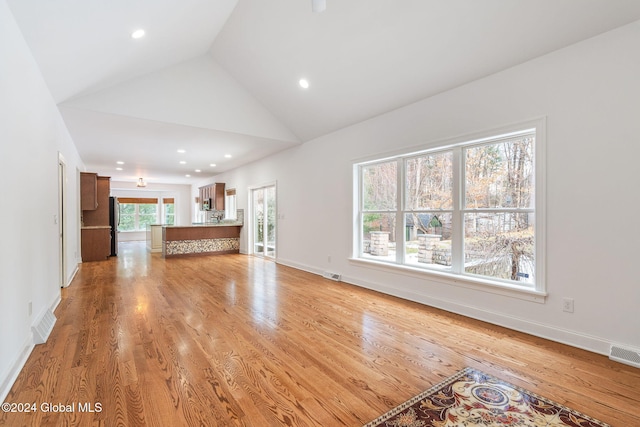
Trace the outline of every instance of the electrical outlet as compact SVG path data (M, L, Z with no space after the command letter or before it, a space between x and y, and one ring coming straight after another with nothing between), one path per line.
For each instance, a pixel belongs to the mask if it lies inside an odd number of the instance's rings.
M563 310L564 312L573 313L574 311L574 299L570 298L563 298Z
M328 263L331 263L331 255L328 255L327 259Z
M32 314L32 303L30 300L28 303L28 315L31 316Z

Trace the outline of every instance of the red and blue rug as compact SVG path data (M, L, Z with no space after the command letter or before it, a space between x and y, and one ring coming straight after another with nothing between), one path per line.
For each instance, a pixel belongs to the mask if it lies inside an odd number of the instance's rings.
M365 425L364 427L468 427L477 426L488 427L492 426L527 427L609 427L608 425L550 400L471 368L466 368Z

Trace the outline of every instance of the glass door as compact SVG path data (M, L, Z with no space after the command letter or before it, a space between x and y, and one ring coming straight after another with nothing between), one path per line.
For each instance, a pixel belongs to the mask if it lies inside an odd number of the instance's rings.
M274 185L252 189L252 212L253 246L253 254L273 258L275 257L276 249L276 189Z

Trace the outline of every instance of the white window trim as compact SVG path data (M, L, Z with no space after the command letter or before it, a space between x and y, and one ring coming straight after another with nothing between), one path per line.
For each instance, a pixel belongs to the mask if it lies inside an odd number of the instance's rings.
M225 191L225 219L237 219L237 192L232 195L227 195ZM236 191L236 189L227 189L232 190Z
M481 132L433 142L421 146L353 160L353 190L352 257L348 259L352 264L423 279L427 278L438 282L517 298L535 302L544 303L547 295L546 278L546 117L535 119ZM520 133L527 129L535 129L536 136L534 164L535 176L535 200L536 232L535 236L536 278L535 287L526 287L495 279L415 267L408 265L374 260L360 257L360 251L362 247L360 216L361 197L359 167L367 163L378 163L401 156L406 157L430 150L441 150L461 145L477 144L494 139L498 136ZM460 164L454 173L461 176ZM454 194L454 200L460 200L460 194Z

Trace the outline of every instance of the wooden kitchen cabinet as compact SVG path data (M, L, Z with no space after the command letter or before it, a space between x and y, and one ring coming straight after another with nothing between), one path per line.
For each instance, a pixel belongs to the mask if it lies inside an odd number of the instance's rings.
M82 262L106 260L111 255L111 229L109 216L110 177L97 176L97 174L85 173L81 176L81 202L82 210L81 247ZM93 187L93 180L95 177L95 190ZM85 202L90 209L85 210ZM83 190L83 183L85 187Z
M109 207L110 185L110 177L96 176L97 185L96 195L97 205L96 209L85 211L83 213L83 222L85 226L109 226Z
M225 183L217 183L213 185L211 197L212 201L212 210L225 210Z
M81 250L82 262L99 261L105 260L110 256L111 250L111 235L109 226L102 226L100 227L83 227L81 230L81 240L82 238Z
M98 208L98 177L97 173L81 172L80 177L81 203L81 210L94 210Z
M210 185L199 188L199 198L200 210L225 210L225 183L215 183ZM210 201L208 208L204 205L206 201Z

